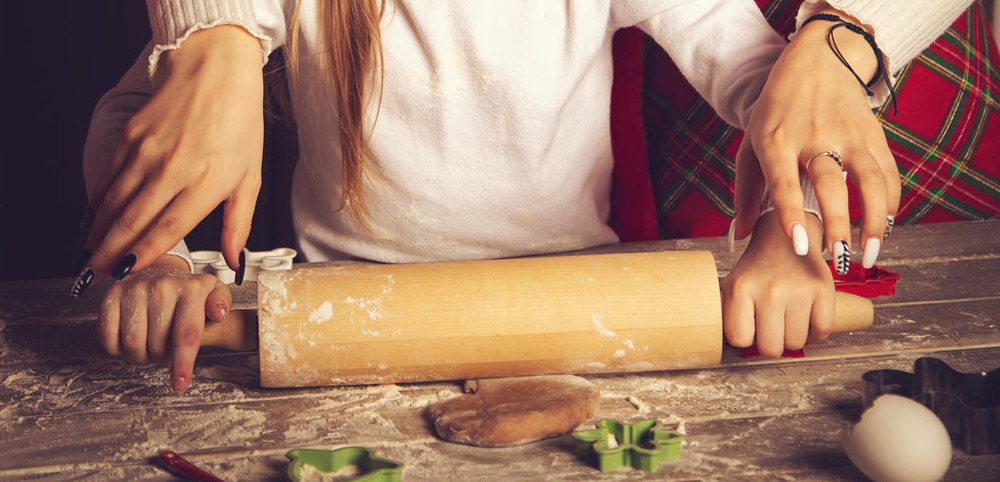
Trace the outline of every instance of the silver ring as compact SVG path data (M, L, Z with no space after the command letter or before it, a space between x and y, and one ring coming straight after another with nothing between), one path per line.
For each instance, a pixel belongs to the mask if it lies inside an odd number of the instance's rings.
M808 170L810 166L812 161L819 157L828 157L834 160L838 165L843 172L844 166L843 160L839 153L831 150L818 153L811 157L805 164L805 169Z

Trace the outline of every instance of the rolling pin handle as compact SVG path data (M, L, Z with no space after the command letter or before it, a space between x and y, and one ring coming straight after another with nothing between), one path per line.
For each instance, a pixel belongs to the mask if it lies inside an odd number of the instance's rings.
M234 310L229 313L224 320L218 323L207 321L202 338L202 346L221 348L233 351L255 351L258 347L258 338L256 314L254 311L238 311Z

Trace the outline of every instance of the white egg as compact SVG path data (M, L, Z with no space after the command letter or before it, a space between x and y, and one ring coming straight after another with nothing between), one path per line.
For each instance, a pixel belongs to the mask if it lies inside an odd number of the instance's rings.
M852 430L844 434L842 441L848 456L857 468L875 482L938 482L948 470L952 456L952 443L945 427L933 412L921 404L905 397L894 395L883 395L875 400L872 406L862 414L861 420Z

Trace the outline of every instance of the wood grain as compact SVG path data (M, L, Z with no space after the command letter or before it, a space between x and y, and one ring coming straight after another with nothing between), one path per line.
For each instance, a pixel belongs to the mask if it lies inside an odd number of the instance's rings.
M365 264L261 273L259 277L259 331L262 386L287 387L365 384L570 373L599 373L716 365L721 357L722 313L715 263L709 251L680 251L391 265Z
M250 353L209 353L200 357L192 390L180 395L169 392L164 368L136 366L102 355L84 311L64 300L66 280L0 286L0 316L9 320L7 342L0 346L0 481L38 481L175 480L148 462L160 448L169 448L231 480L286 481L284 452L292 448L362 444L407 464L406 481L523 480L573 480L864 481L836 445L837 433L855 420L860 408L860 374L874 368L909 369L916 357L931 354L969 372L1000 367L1000 272L997 264L1000 221L898 228L883 252L882 263L903 274L897 296L877 300L875 326L862 334L842 335L808 346L806 359L741 359L731 349L724 353L724 367L615 376L588 376L602 389L602 416L631 420L647 417L683 421L690 438L681 463L663 466L654 476L628 471L600 475L574 456L568 439L556 439L514 449L477 449L436 440L422 413L426 404L459 394L456 383L326 389L261 389L256 374L258 359ZM947 481L980 482L1000 480L1000 456L969 457L957 450ZM736 256L725 252L722 239L649 243L647 249L714 248L719 267L727 270Z

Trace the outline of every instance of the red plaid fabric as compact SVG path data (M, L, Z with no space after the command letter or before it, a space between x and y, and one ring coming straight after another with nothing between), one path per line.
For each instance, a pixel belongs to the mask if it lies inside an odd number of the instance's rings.
M624 241L724 235L733 216L734 156L743 134L718 118L707 103L689 85L659 46L636 31L623 31L615 40L615 88L612 99L612 136L615 158L612 224ZM896 224L982 219L1000 216L1000 78L998 50L981 7L976 2L943 35L901 72L897 86L900 113L894 117L888 105L878 111L902 177L903 193ZM792 31L800 0L757 0L772 26L784 35ZM861 213L856 191L850 185L852 218L857 219ZM641 108L628 100L631 95L639 95L634 78L642 75ZM640 141L644 125L646 153L633 143ZM636 186L652 186L652 201L649 194ZM643 43L643 53L638 53L638 44Z

